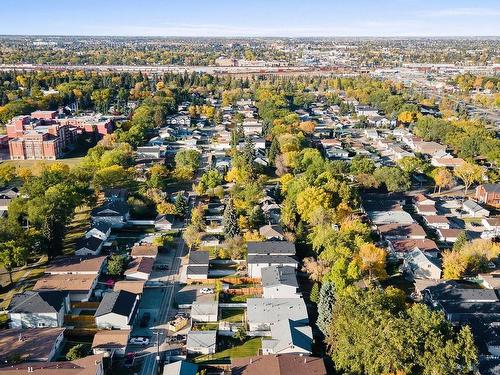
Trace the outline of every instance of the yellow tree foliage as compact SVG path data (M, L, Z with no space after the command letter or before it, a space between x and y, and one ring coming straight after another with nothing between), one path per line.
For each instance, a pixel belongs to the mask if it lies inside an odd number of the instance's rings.
M415 112L409 111L402 111L398 116L398 120L403 123L408 124L415 122L417 119L417 115Z
M436 187L438 187L440 194L442 188L449 188L454 185L453 184L454 180L453 179L453 174L447 169L443 167L439 167L441 168L437 168L432 171L432 176L435 182Z
M331 198L329 194L322 188L316 187L308 187L298 194L296 202L297 206L297 211L301 216L305 220L309 222L311 218L312 213L316 211L319 208L328 209L331 205Z
M466 195L468 190L473 183L481 181L484 173L484 169L480 166L468 162L464 162L462 165L458 166L454 169L454 175L461 179L464 184L465 188L464 196Z
M312 121L311 121L300 122L299 129L302 131L307 134L313 134L315 130L316 126L314 122Z
M458 251L453 251L448 250L443 252L442 261L443 259L443 278L449 280L458 279L462 277L466 269L466 263L464 259Z
M359 250L358 256L361 264L361 272L368 272L369 279L372 280L373 278L382 279L387 278L387 274L385 270L387 252L383 249L378 247L371 243L366 243L361 246Z

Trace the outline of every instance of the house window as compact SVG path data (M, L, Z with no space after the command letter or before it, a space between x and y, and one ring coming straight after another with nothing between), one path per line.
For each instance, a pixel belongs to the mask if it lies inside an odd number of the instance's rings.
M44 322L38 322L37 325L39 328L44 327L46 326Z

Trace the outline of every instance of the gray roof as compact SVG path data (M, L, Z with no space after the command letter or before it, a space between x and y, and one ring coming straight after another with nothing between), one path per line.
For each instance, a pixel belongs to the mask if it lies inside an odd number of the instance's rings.
M198 366L189 362L184 361L180 361L171 363L165 365L163 371L163 375L196 375L198 370Z
M196 266L189 266L188 264L187 271L187 275L208 275L209 267L208 265L204 266L194 265Z
M468 200L463 203L463 208L468 210L471 212L478 212L483 210L485 211L489 211L487 210L474 201L470 200Z
M262 226L259 230L260 235L265 237L266 238L283 238L284 234L283 228L279 225L264 225L266 226Z
M460 287L450 283L445 282L434 286L427 287L426 289L435 301L448 302L471 302L475 301L492 302L497 302L498 298L494 290L492 289L460 288Z
M275 264L277 265L282 264L298 264L298 261L294 257L286 255L248 255L247 262L249 264L262 264L266 263L270 265Z
M209 261L209 252L205 251L195 251L191 250L189 254L189 265L207 265L208 267Z
M106 292L94 316L97 317L107 314L112 313L128 317L131 313L136 303L137 295L124 290L118 291Z
M91 215L93 217L99 217L118 216L122 216L126 215L129 211L129 206L126 202L118 201L111 201L93 209Z
M77 251L79 249L86 248L90 250L95 252L101 246L104 241L103 240L99 238L94 236L91 236L87 238L84 237L78 240L76 246Z
M286 319L290 319L294 321L307 324L308 322L308 314L304 300L300 298L249 298L247 301L247 319L249 323L275 323Z
M313 338L311 326L300 324L296 324L293 320L287 319L277 322L271 326L271 335L272 339L263 339L262 344L263 349L270 348L276 354L283 350L285 350L289 348L300 349L311 352Z
M191 315L218 315L218 302L216 301L194 301L191 307Z
M103 221L98 221L100 222L93 223L90 229L96 229L104 234L106 234L111 228L111 224L108 223Z
M190 331L187 336L187 348L199 347L206 348L216 345L216 341L217 331Z
M491 193L499 193L500 191L500 183L495 183L497 184L484 184L482 185L486 192Z
M26 314L41 313L50 313L59 312L64 305L68 293L60 291L25 291L25 292L16 294L13 296L8 308L9 313L22 313Z
M298 288L298 284L295 272L295 268L288 266L272 266L261 269L262 286L267 287L282 285L286 285Z
M263 255L267 254L286 255L295 255L296 251L295 248L295 244L287 241L267 241L263 242L249 242L247 246L248 246L248 255Z

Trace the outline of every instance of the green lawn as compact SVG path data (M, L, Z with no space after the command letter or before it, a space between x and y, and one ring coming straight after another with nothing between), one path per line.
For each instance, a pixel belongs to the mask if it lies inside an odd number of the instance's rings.
M217 330L218 328L218 323L196 323L192 326L192 330L198 331L202 331Z
M236 358L248 357L258 355L259 351L261 348L261 338L252 338L247 340L241 344L237 340L227 337L219 337L219 342L218 347L225 347L227 348L211 355L203 355L192 358L194 363L203 363L208 364L212 362L216 363L225 362L230 362L231 359Z
M254 295L228 295L229 297L228 299L223 302L241 303L246 302L248 298L255 298L260 296Z
M223 321L234 323L240 323L244 322L245 316L245 310L243 309L221 309L221 315L220 319Z
M76 244L79 238L83 237L86 231L90 226L90 214L91 210L87 207L78 207L75 212L74 218L68 227L66 235L63 242L63 253L67 255L74 253Z
M68 165L69 167L73 167L81 163L84 157L69 157L64 159L52 160L10 160L4 161L4 163L13 165L17 167L26 167L32 169L36 173L40 168L44 164L48 165L56 163L60 163Z
M7 273L2 274L0 278L3 287L0 296L0 309L6 309L8 306L13 295L32 288L38 278L42 276L45 270L44 262L41 264L32 268L23 268L13 273L13 282L11 285ZM46 261L45 257L42 261Z

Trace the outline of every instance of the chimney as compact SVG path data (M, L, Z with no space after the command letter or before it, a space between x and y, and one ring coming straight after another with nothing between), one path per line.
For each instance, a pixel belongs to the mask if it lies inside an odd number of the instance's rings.
M27 368L28 372L29 373L30 373L34 372L33 367L32 368L31 366Z
M307 364L307 357L304 357L304 364Z
M249 360L249 364L252 364L253 363L253 359L251 357Z

